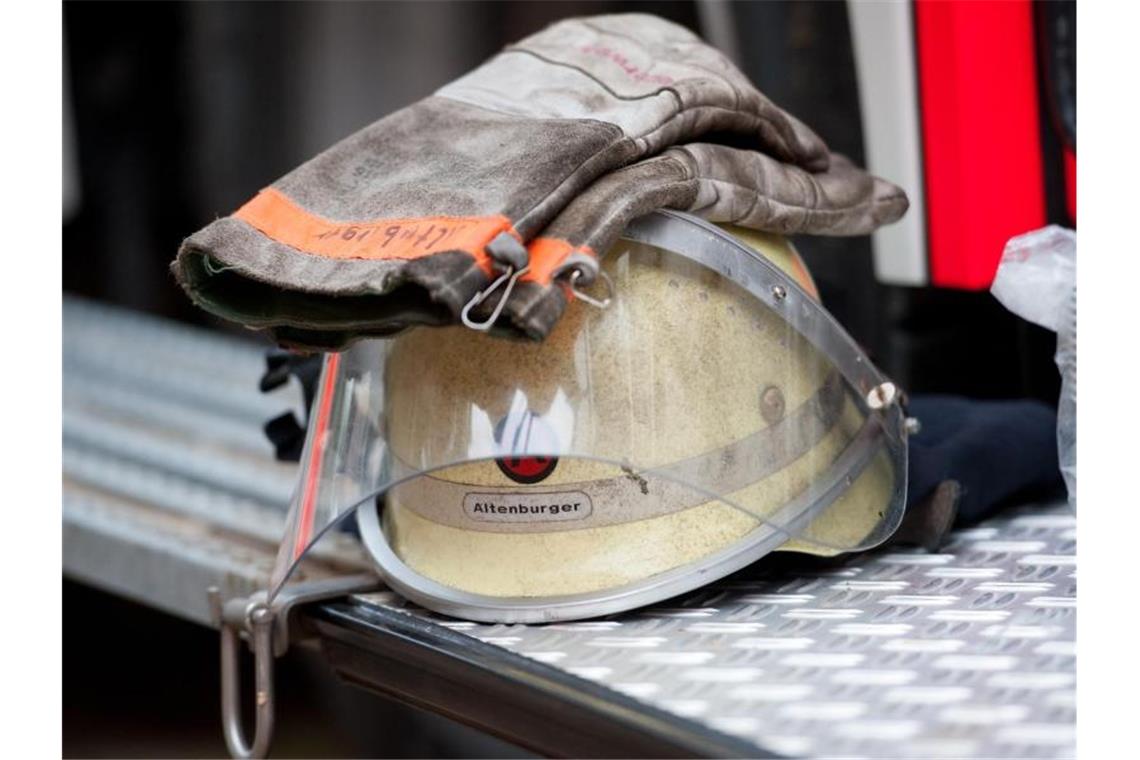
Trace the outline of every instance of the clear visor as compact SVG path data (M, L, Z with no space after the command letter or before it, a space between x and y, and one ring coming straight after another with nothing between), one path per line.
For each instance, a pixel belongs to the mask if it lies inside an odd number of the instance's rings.
M385 575L422 575L436 588L491 597L579 594L634 585L710 563L741 563L780 546L824 554L870 548L894 532L905 502L906 447L903 416L892 387L795 277L714 226L668 211L638 220L603 261L616 295L606 310L573 301L552 334L541 344L510 341L458 327L413 329L391 339L360 341L344 353L327 355L313 408L297 488L270 593L274 593L321 534L354 510L366 506L369 530L380 530Z

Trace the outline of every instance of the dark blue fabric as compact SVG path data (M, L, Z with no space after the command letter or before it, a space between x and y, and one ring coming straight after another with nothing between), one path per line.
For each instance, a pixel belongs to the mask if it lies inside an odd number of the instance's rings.
M910 437L908 508L928 497L938 483L947 480L958 481L962 490L958 508L957 522L970 523L988 516L1014 497L1031 498L1054 494L1064 490L1058 462L1055 410L1043 403L1030 400L996 401L939 395L916 395L911 398L906 411L921 422L921 431Z

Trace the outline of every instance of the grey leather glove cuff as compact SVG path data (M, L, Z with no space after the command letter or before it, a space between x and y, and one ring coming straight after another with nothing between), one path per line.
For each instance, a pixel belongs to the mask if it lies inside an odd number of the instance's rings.
M279 341L310 348L334 348L357 336L386 334L413 324L443 324L456 321L467 304L503 273L517 272L529 263L526 244L600 175L709 132L732 132L752 140L757 148L788 163L819 172L828 166L827 146L809 129L766 99L719 53L679 26L649 15L633 14L565 20L507 48L478 68L425 99L371 124L279 179L230 216L215 221L184 241L172 270L195 303L224 318L273 332Z

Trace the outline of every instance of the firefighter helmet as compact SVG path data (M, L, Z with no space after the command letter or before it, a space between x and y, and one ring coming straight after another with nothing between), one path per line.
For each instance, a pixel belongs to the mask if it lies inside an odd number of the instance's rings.
M895 391L819 304L814 282L790 243L779 236L722 228L666 211L638 221L602 260L617 295L605 310L575 301L544 343L512 341L456 327L413 329L388 340L364 340L327 361L311 427L282 575L325 524L357 505L361 538L389 586L426 607L474 620L533 622L606 614L663 599L723 576L776 549L829 555L873 546L892 534L904 506L906 437Z

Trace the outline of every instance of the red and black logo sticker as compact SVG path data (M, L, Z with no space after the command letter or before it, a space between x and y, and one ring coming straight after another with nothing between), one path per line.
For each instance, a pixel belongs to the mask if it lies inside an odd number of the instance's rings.
M495 429L496 439L502 450L513 450L521 453L495 459L500 471L515 483L532 484L545 480L557 466L558 458L553 456L525 456L522 452L555 448L553 433L540 417L528 411L517 418L505 417L498 422ZM511 446L504 445L504 438L510 438Z
M495 460L499 468L507 477L516 482L526 484L532 484L540 482L549 476L555 468L559 459L555 457L509 457Z

